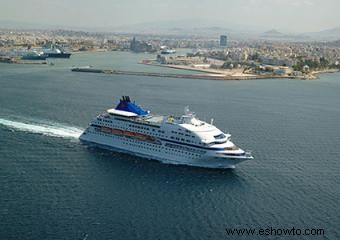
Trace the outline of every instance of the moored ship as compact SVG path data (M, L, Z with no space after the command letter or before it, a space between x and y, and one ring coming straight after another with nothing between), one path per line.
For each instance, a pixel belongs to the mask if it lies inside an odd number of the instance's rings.
M44 49L43 51L44 55L45 55L49 58L70 58L71 54L71 53L65 51L63 48L52 45L51 48Z
M93 143L101 147L129 153L135 155L150 159L158 160L166 163L187 165L210 168L234 168L235 165L247 160L253 159L252 155L238 147L230 140L231 135L224 133L213 125L200 120L187 108L182 116L177 117L170 115L154 115L132 102L128 96L123 96L116 108L109 109L105 112L97 116L79 138L83 141Z
M21 58L23 60L46 60L47 57L48 56L40 52L34 51L29 51L24 53L23 54Z
M176 53L176 50L175 49L164 46L162 46L160 50L161 50L161 54L172 54Z

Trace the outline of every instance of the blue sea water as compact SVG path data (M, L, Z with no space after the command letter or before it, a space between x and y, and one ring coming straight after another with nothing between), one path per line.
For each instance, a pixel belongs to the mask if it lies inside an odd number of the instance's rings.
M70 67L88 65L126 70L160 72L179 72L174 69L159 68L137 64L143 58L152 56L123 52L73 54L70 60L53 60L54 65L14 65L0 64L0 239L198 239L340 239L340 149L340 73L326 74L313 81L271 79L242 81L218 81L77 73L70 71ZM141 158L82 145L76 138L95 116L104 110L115 105L121 95L129 95L140 104L153 112L181 114L187 104L204 121L214 117L214 124L221 129L231 133L233 141L245 149L252 150L255 159L238 165L235 170L213 170L163 164L155 161L148 161ZM325 236L228 236L225 228L271 228L325 229Z

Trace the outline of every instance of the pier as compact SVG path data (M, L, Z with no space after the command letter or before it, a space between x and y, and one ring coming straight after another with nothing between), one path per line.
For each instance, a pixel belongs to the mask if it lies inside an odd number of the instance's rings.
M179 78L194 79L198 79L219 80L245 80L256 79L256 77L248 76L229 76L213 74L188 74L166 73L145 72L135 71L114 70L106 69L99 69L87 67L81 68L83 67L78 67L76 68L72 68L71 71L75 72L96 73L123 75L144 76L155 77Z

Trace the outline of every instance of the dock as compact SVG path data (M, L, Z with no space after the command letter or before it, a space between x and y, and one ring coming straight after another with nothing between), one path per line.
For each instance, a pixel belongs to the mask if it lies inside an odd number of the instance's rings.
M9 57L5 56L0 56L0 63L15 63L16 62L14 58Z
M24 60L16 57L0 56L0 63L18 64L47 64L47 61L45 60Z

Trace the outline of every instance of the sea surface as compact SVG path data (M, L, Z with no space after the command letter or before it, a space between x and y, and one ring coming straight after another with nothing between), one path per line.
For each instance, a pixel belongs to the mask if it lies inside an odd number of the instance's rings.
M51 60L55 65L20 65L0 64L0 240L97 239L153 239L340 239L340 73L324 74L317 80L305 81L301 80L277 79L237 81L221 81L78 73L69 71L72 66L91 66L124 70L177 73L179 70L137 64L142 59L153 55L124 52L108 52L104 53L81 53L72 55L70 60ZM242 163L232 170L215 170L163 164L128 155L86 146L76 139L94 117L106 109L115 106L121 95L128 95L141 105L155 113L180 114L187 105L203 120L209 121L214 117L214 122L220 129L231 133L233 141L245 149L252 150L255 160ZM293 228L324 229L326 236L228 236L225 228Z

